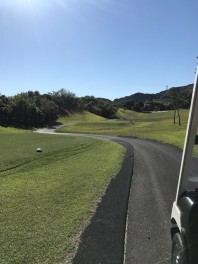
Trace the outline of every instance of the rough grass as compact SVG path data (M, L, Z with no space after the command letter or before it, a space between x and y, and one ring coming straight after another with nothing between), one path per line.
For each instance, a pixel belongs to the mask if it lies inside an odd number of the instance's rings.
M19 134L23 133L22 134L26 133L30 132L28 133L32 132L30 130L16 129L18 128L8 127L4 127L0 126L0 134L4 133L8 134L6 133L15 133Z
M71 122L81 121L79 122L88 121L102 121L106 120L106 119L100 116L94 114L87 111L84 111L80 112L76 112L72 113L68 112L68 116L62 117L61 116L58 120L58 122L64 123Z
M3 129L0 129L0 153L1 157L0 170L0 245L0 264L6 264L10 263L19 264L23 263L32 264L49 264L62 263L67 260L68 252L72 251L76 243L76 236L78 232L84 225L96 206L97 200L103 193L111 177L115 176L119 169L123 158L124 148L113 142L84 138L70 137L36 134L30 132L16 133L7 132ZM37 147L41 147L44 151L38 154L35 150Z

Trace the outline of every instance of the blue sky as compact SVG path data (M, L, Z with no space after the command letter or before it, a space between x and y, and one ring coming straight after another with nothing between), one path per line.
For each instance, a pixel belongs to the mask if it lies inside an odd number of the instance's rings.
M198 18L197 14L198 6L198 0L69 0L0 0L0 94L11 95L30 90L37 90L41 93L47 93L64 88L74 93L78 96L91 95L113 99L132 94L136 92L155 93L163 90L167 87L186 85L194 81L194 69L197 63L196 58L198 54L198 36L197 32Z

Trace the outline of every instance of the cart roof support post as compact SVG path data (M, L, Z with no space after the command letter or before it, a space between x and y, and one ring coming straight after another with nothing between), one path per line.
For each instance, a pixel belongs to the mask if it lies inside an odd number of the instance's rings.
M176 196L176 204L177 204L180 197L187 189L188 173L189 175L190 164L192 156L193 148L197 131L198 123L198 67L197 65L195 80L193 90L189 115L187 129L185 140L181 164L179 177Z

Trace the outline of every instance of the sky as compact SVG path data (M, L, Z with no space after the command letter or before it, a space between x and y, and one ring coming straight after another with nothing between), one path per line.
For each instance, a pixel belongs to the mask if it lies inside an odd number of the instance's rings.
M198 36L197 32L198 18L197 14L198 6L198 0L68 0L0 0L0 94L10 96L30 90L38 91L42 94L57 91L63 88L74 93L78 96L92 95L96 97L108 98L112 100L139 92L150 93L156 93L168 88L186 85L194 82L194 73L197 62L198 50Z

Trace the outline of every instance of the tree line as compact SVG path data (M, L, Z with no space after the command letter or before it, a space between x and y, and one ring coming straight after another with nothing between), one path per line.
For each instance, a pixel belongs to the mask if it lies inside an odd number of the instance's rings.
M7 97L0 94L0 126L10 126L24 128L42 127L48 125L52 125L56 123L58 117L67 115L72 112L79 112L86 110L90 112L106 118L116 118L116 113L118 108L128 109L133 111L142 112L160 111L169 110L174 110L174 123L177 114L180 124L180 117L179 108L189 108L190 106L192 90L192 85L184 87L172 88L167 91L161 92L155 95L151 94L142 94L140 93L122 98L113 101L103 98L96 98L92 96L77 97L74 93L64 89L54 92L46 94L41 94L37 91L30 91Z
M23 128L27 128L40 127L48 125L53 125L60 116L66 116L70 112L74 112L86 110L98 115L108 118L113 118L117 110L117 109L114 105L110 100L102 99L98 99L93 96L87 96L78 98L75 94L71 92L64 89L60 89L59 91L46 94L41 94L37 91L30 91L18 94L14 96L10 96L0 95L0 126L10 126Z

